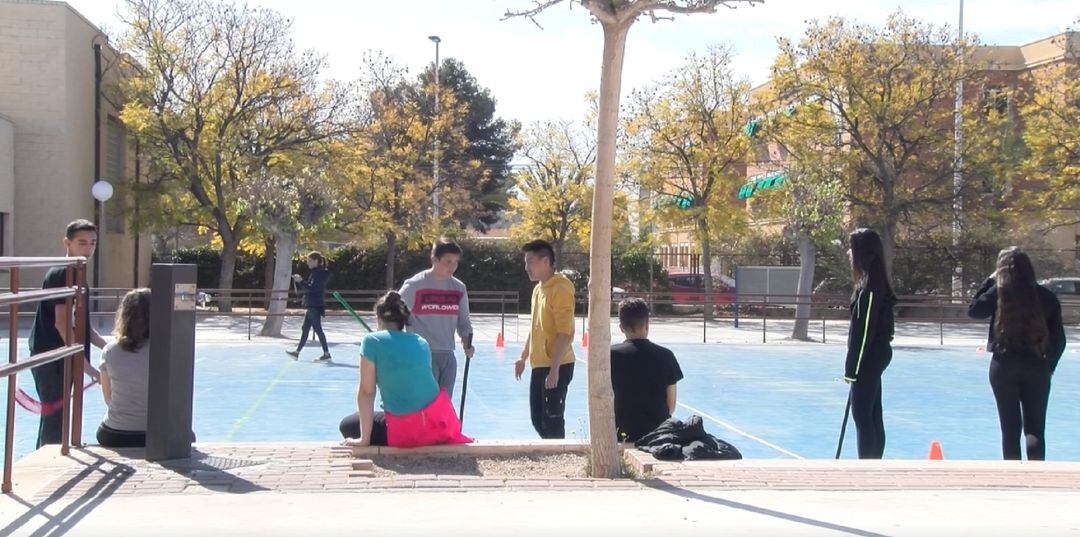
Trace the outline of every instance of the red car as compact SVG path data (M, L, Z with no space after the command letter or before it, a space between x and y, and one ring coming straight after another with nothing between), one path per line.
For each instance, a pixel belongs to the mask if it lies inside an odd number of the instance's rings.
M674 303L693 304L703 304L705 299L705 283L703 274L683 273L672 273L667 276L671 286L670 294ZM722 281L720 277L714 277L712 299L714 304L730 304L734 302L735 288Z

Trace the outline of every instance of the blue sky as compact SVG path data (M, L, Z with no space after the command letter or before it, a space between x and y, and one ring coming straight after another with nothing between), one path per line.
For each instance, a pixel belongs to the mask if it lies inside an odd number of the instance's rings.
M325 54L330 62L329 76L344 79L356 78L364 50L381 49L416 74L434 58L434 46L426 37L436 33L442 40L440 55L459 59L498 100L498 114L527 123L538 120L582 117L586 109L584 94L598 87L602 39L600 27L593 25L582 7L565 2L537 17L543 29L524 19L500 20L507 9L531 6L532 0L251 0L247 3L277 10L293 20L296 45ZM840 15L871 24L881 24L889 14L900 8L912 15L955 28L959 9L957 0L766 0L764 4L659 22L639 21L630 33L624 74L623 95L664 75L691 52L702 51L711 44L728 44L735 50L735 69L756 84L765 81L776 47L776 36L799 38L809 19ZM964 28L987 44L1024 44L1062 31L1080 16L1080 5L1074 0L966 0ZM113 35L123 28L115 15L121 0L67 0L72 7Z

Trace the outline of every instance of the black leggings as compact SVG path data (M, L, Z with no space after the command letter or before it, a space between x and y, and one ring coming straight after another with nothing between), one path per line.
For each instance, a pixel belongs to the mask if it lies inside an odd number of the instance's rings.
M374 446L388 446L387 426L384 412L379 411L374 413L373 419L372 436L370 444ZM339 425L339 430L344 438L360 438L362 434L359 413L354 413L342 419Z
M556 388L549 390L545 388L545 381L551 367L538 367L532 369L530 383L530 401L531 421L535 429L542 439L565 439L565 401L569 385L573 377L574 362L560 365L558 383Z
M858 376L858 380L851 385L851 414L857 430L858 455L860 459L881 459L884 453L886 438L883 420L881 375L863 373Z
M96 437L99 444L104 447L120 448L137 447L145 447L146 439L145 431L130 431L114 429L102 423L97 430Z
M993 359L989 368L989 378L995 399L999 416L1003 458L1007 460L1021 460L1020 437L1022 431L1025 439L1028 460L1045 460L1045 424L1051 381L1051 371L1048 363L1043 363Z
M100 424L96 434L98 444L104 447L118 448L139 447L145 447L146 441L146 435L145 431L136 431L120 430L109 427L103 423ZM191 443L198 441L193 431L191 434Z
M302 327L302 334L296 351L301 351L308 339L309 331L313 329L321 344L324 354L328 354L328 344L321 323L321 319L326 309L319 307L307 307L305 318Z

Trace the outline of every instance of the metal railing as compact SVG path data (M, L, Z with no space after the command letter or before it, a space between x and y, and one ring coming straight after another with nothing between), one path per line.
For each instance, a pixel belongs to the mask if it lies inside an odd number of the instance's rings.
M252 338L255 320L269 317L303 317L304 313L295 309L273 314L266 312L266 305L273 301L286 301L289 306L299 308L304 295L304 291L252 289L226 289L204 288L197 290L197 296L204 296L210 302L200 303L196 313L197 318L214 316L243 317L247 319L247 338ZM505 334L506 316L511 315L515 317L520 314L520 293L516 291L469 291L470 308L476 313L475 305L497 305L500 318L500 331ZM93 306L91 317L112 317L122 298L131 288L95 288L90 290L89 300ZM372 311L377 300L385 294L386 290L338 290L339 294L361 315ZM337 303L332 297L332 293L328 293L324 298L327 305L326 315L333 317L350 316L344 309L337 309ZM34 312L24 311L17 314L25 318L33 317ZM21 291L20 296L35 290L29 287ZM227 305L227 311L220 311L222 305Z
M64 299L63 318L56 320L61 324L63 339L68 342L87 342L86 315L73 315L77 311L86 311L88 306L86 288L86 259L81 257L61 258L26 258L0 257L0 269L9 271L9 286L7 292L0 293L0 308L7 305L9 341L7 364L0 365L0 377L7 377L5 444L3 479L0 491L7 493L12 492L12 475L14 435L15 398L18 372L59 360L64 360L62 405L61 454L69 455L71 445L81 446L83 380L85 343L71 344L45 352L34 354L23 360L18 360L18 307L22 304L33 304L48 300ZM21 269L65 267L65 287L59 288L20 290L19 283Z
M740 327L740 321L761 322L762 343L766 342L769 321L806 319L810 322L821 322L821 342L826 343L826 322L849 319L850 296L837 294L798 295L782 294L740 294L734 297L730 293L713 302L712 322L730 321L735 329ZM970 297L954 297L942 295L901 295L895 307L895 321L897 325L908 323L933 323L938 325L939 344L944 344L945 324L987 324L986 320L970 319L967 314ZM655 313L657 306L679 307L701 310L699 314L678 316L685 319L701 322L703 343L707 341L710 317L702 314L705 306L703 298L695 300L677 299L669 292L626 292L612 298L613 313L620 299L632 297L644 299ZM1067 326L1071 323L1080 323L1080 299L1061 298L1063 318ZM578 312L582 315L582 329L584 332L588 305L587 297L577 297ZM800 305L809 305L809 315L796 318L796 307Z

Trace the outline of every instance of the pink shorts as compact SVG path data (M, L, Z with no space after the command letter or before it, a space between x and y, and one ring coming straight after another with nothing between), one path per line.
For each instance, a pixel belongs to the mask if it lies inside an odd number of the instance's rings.
M387 442L389 446L407 448L443 444L457 444L472 443L473 439L461 433L462 426L448 395L444 389L440 389L439 394L428 406L416 412L400 416L385 412L387 431Z

